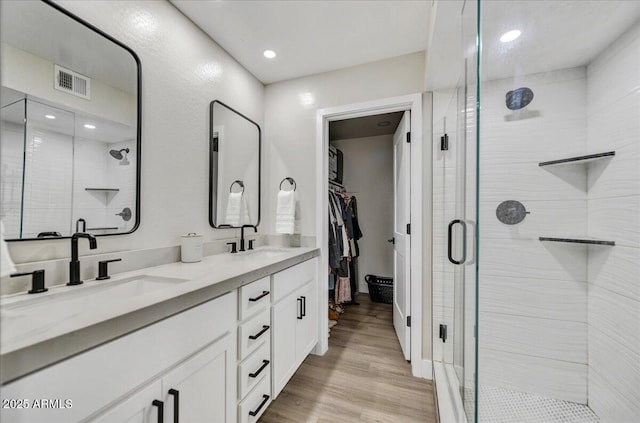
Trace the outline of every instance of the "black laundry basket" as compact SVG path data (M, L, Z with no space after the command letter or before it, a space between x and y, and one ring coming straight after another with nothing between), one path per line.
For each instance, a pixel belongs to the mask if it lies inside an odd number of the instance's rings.
M367 281L370 298L372 302L391 304L393 303L393 278L367 274L365 278L366 283Z

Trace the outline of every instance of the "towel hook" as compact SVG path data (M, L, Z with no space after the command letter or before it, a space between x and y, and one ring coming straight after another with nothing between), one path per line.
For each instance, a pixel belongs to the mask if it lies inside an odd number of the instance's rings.
M244 193L245 187L243 181L239 180L236 180L231 184L230 189L230 193L234 191L232 191L234 184L238 184L242 189L242 191L240 192Z
M280 183L279 189L282 190L282 186L283 182L288 181L292 186L294 192L296 189L296 183L294 179L290 177L285 177Z

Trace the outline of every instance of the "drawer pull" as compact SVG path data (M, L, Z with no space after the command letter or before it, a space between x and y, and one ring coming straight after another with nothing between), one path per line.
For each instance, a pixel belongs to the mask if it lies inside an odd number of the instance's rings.
M155 400L152 402L152 406L158 407L157 423L163 423L164 419L164 402L159 400Z
M168 393L174 397L174 408L173 419L174 423L179 423L179 391L175 389L171 388L173 389L169 389Z
M261 367L255 372L253 373L249 373L249 377L254 378L255 378L269 365L270 361L268 360L263 360Z
M256 340L257 339L267 331L268 331L270 327L267 325L263 325L261 330L257 334L249 336L249 339L254 340Z
M305 296L301 296L302 300L302 317L306 317L306 298Z
M249 411L249 415L251 416L255 416L259 413L262 408L270 398L270 396L265 394L263 396L263 400L256 410L252 411Z
M256 302L265 297L271 292L267 291L263 291L262 294L254 298L249 298L249 301L252 302Z
M297 298L297 301L299 306L297 312L297 313L299 312L298 316L297 314L297 319L300 320L302 320L304 316L303 317L302 310L302 298Z

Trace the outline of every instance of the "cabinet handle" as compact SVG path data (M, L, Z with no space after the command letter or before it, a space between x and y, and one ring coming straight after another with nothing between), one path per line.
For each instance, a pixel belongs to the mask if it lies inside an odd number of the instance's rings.
M179 391L173 388L168 391L169 395L175 396L174 397L174 410L173 414L174 418L173 419L174 423L179 423Z
M302 300L302 317L306 317L306 298L305 296L301 296Z
M263 298L264 297L268 295L269 295L270 292L268 291L263 291L262 294L254 298L249 298L249 301L252 302L256 302Z
M268 360L263 360L263 364L262 365L258 370L253 373L249 373L249 377L254 378L255 378L269 365L270 361Z
M302 315L302 298L297 298L297 301L299 306L297 312L298 313L299 311L299 314L297 314L297 318L298 320L302 320L303 316Z
M164 419L164 402L156 399L152 402L152 406L154 406L158 407L157 423L163 423Z
M263 396L263 400L256 410L252 411L249 411L249 415L252 416L256 416L269 399L271 397L268 395L264 394Z
M256 340L257 339L267 331L268 331L270 327L267 325L263 325L261 330L257 334L249 336L249 339L254 340Z

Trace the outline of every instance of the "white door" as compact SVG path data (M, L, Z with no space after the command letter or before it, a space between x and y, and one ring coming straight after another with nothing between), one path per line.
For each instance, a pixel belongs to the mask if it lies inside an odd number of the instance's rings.
M394 135L394 266L393 324L406 360L410 360L410 331L407 320L410 315L410 235L408 234L410 221L410 146L407 135L410 130L410 112L406 110Z

